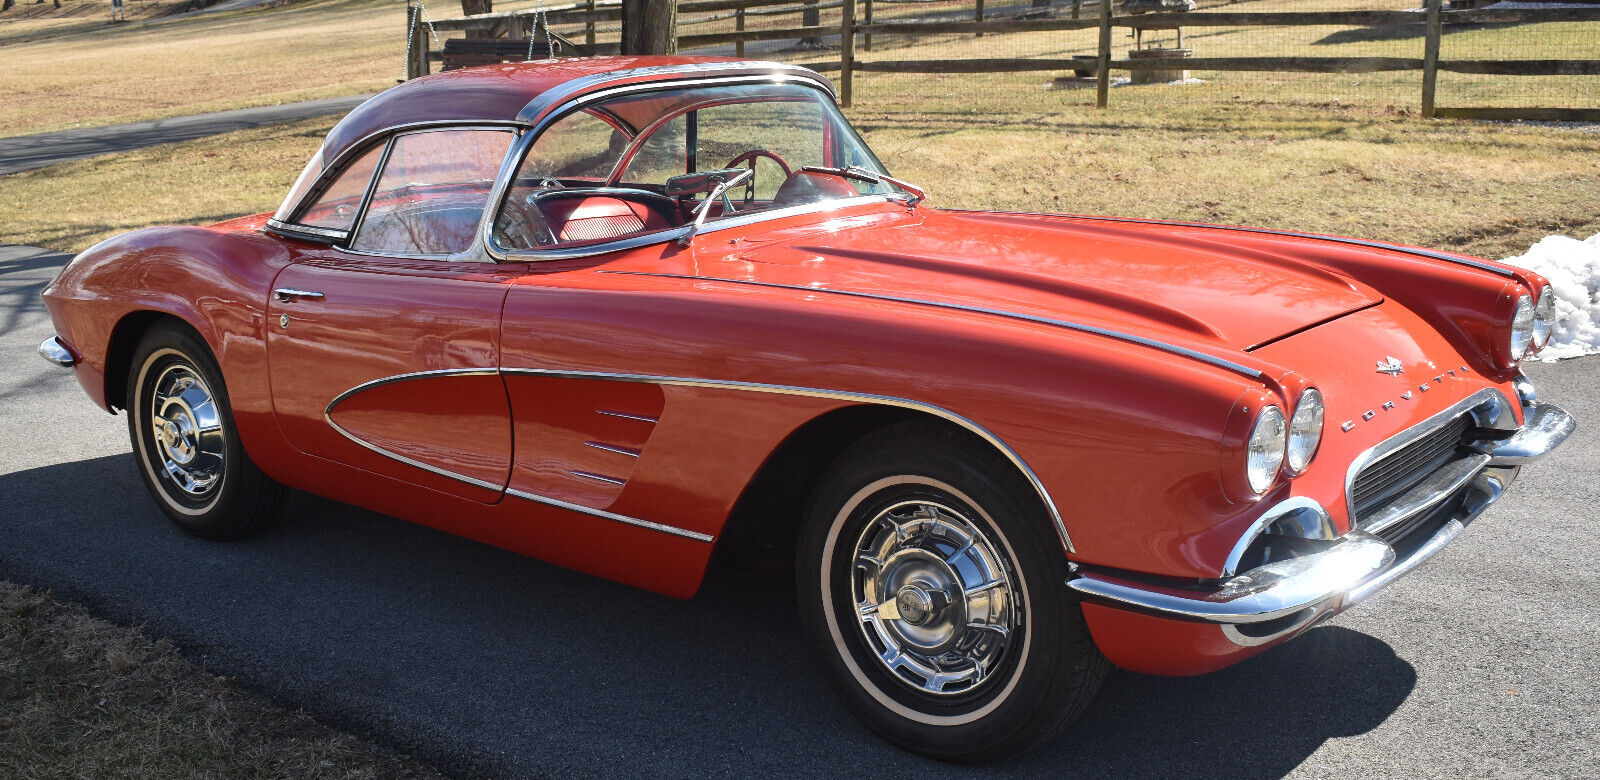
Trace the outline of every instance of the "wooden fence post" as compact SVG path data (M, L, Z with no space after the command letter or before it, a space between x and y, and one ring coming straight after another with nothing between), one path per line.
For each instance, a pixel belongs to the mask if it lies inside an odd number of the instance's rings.
M864 0L864 23L870 26L874 21L874 13L873 0ZM872 45L872 33L864 33L862 44L865 51L871 51Z
M587 0L586 6L585 27L585 42L590 54L596 53L596 25L594 16L595 12L595 0Z
M1107 108L1110 82L1111 40L1111 0L1101 0L1101 7L1098 42L1096 106L1101 109Z
M853 63L855 28L855 16L856 0L843 0L842 5L840 50L841 62L840 93L842 106L847 107L852 105L853 79Z
M409 57L406 66L407 80L429 74L429 42L427 26L421 19L421 6L408 6L407 20L408 50Z
M981 23L985 21L985 0L976 0L975 17L976 22ZM983 37L983 31L976 32L975 37Z
M735 26L736 31L743 32L745 29L746 20L745 15L745 8L741 6L736 9ZM736 57L743 58L745 55L745 41L740 40L735 43L736 53Z
M1423 66L1422 99L1421 111L1423 118L1435 118L1435 99L1438 64L1442 31L1441 8L1442 0L1426 0L1426 30Z

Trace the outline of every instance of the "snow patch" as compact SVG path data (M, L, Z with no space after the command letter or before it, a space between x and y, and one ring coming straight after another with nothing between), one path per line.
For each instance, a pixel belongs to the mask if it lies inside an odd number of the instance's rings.
M1539 273L1548 279L1556 298L1557 325L1548 346L1536 358L1546 362L1592 354L1600 354L1600 233L1585 240L1556 235L1543 238L1522 255L1506 258L1503 262Z

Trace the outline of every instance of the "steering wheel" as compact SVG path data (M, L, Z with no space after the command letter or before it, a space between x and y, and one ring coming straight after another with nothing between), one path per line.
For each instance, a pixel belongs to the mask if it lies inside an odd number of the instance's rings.
M738 155L726 164L724 168L734 168L748 161L751 171L751 175L746 181L744 202L747 204L753 201L755 192L755 159L763 157L770 159L778 164L783 171L786 178L792 175L792 169L783 158L771 151L757 148L749 150Z

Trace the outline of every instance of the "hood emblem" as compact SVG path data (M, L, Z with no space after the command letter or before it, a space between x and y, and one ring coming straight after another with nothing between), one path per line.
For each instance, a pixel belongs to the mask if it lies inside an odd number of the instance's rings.
M1376 371L1394 376L1404 373L1401 361L1397 358L1392 356L1387 356L1385 360L1377 361L1376 366Z

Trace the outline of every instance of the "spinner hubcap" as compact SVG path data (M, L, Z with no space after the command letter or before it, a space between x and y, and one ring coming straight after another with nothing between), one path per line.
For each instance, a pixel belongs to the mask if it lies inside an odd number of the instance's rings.
M867 522L856 540L852 589L862 634L884 669L908 686L926 694L949 695L968 693L983 685L1003 661L1020 624L1019 610L999 547L965 515L946 504L921 500L894 503Z
M220 482L225 462L225 449L220 414L210 389L191 367L179 364L166 367L155 379L147 412L158 476L190 498L201 498L213 491Z

